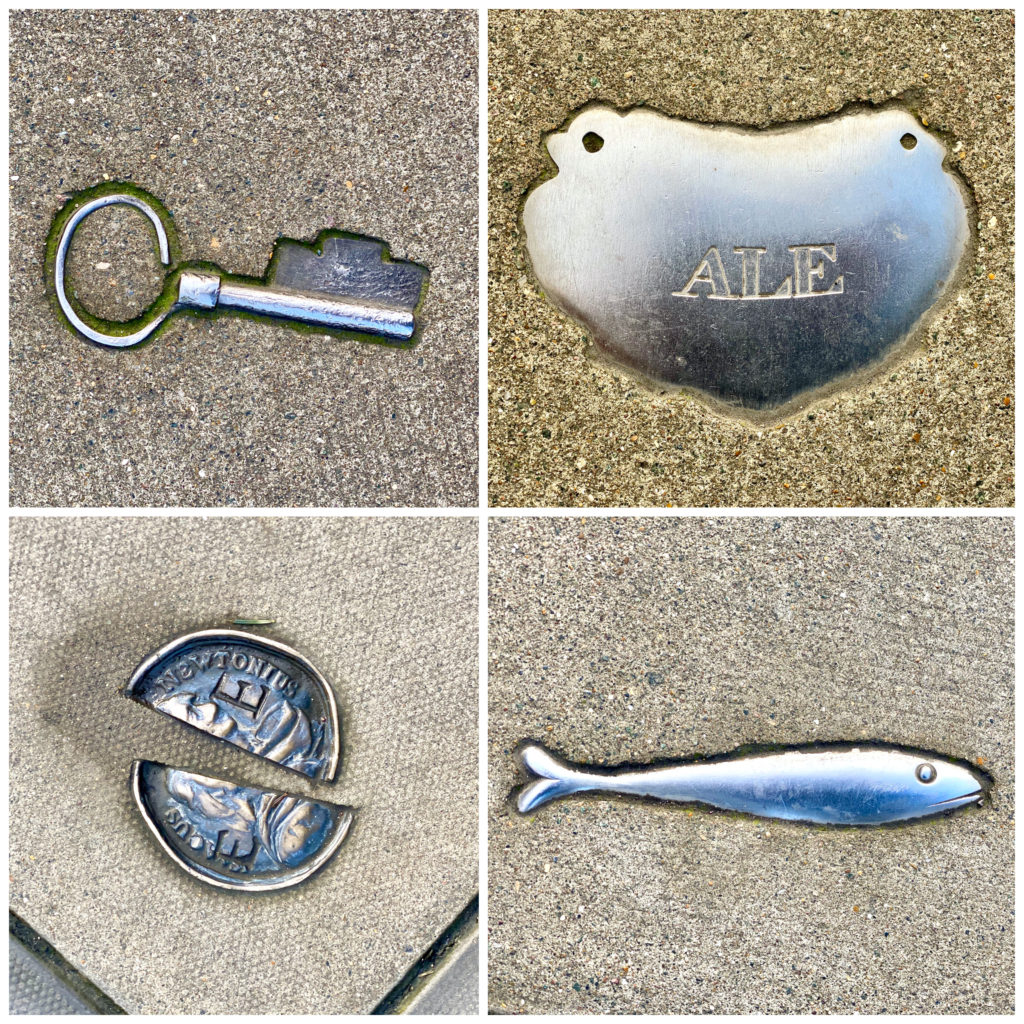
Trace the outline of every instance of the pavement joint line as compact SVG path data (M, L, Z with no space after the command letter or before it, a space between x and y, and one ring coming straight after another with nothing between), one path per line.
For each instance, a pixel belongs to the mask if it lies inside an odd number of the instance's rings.
M28 952L34 960L42 966L51 977L55 988L66 989L78 1000L87 1005L92 1013L106 1015L123 1015L126 1011L120 1007L71 964L46 940L14 913L9 911L9 936Z
M394 987L371 1012L371 1015L389 1015L403 1012L442 964L455 955L464 940L471 938L479 924L479 895L476 895L422 955Z

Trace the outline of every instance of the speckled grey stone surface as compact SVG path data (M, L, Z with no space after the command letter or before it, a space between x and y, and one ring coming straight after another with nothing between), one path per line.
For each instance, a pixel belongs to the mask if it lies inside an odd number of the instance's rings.
M489 704L489 998L492 1011L528 1013L1010 1013L1014 1002L1014 757L1013 528L1010 519L705 519L497 519L490 527ZM511 750L525 738L536 738L575 761L611 764L726 752L744 744L880 739L983 762L996 780L991 805L912 825L874 830L830 829L676 806L600 799L559 801L521 818L506 801L517 776Z
M1012 11L641 11L505 11L491 11L488 21L489 499L493 506L813 506L1011 506L1014 502L1014 15ZM542 140L585 104L598 101L623 109L642 106L694 121L766 127L822 117L855 103L873 104L898 98L942 137L977 203L978 242L962 283L904 363L766 428L714 412L698 398L669 394L590 356L587 330L545 301L530 268L519 218L526 192L550 168Z
M471 519L83 518L14 519L11 530L10 779L10 894L12 909L115 1002L130 1013L363 1013L373 1010L473 898L478 882L477 523ZM118 693L138 661L162 642L194 629L228 625L237 617L277 619L269 634L306 655L334 685L342 723L342 760L334 784L316 784L126 699ZM354 827L334 857L317 875L294 889L262 894L228 892L205 885L183 872L158 848L129 795L128 772L134 758L146 758L211 775L298 793L312 793L356 808Z
M110 11L21 11L11 14L11 503L21 506L442 506L477 503L478 324L477 17L473 11ZM132 182L160 199L173 213L184 259L213 261L231 273L262 276L279 235L308 241L329 227L387 240L395 257L413 259L431 267L422 341L412 350L398 350L231 317L177 317L152 344L126 351L103 350L75 337L58 321L44 292L43 258L50 222L67 195L109 179ZM98 314L127 318L151 299L155 259L120 230L139 214L95 214L107 244L74 278Z

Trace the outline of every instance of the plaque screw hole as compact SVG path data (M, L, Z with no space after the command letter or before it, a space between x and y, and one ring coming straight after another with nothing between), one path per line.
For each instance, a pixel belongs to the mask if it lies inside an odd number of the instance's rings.
M599 135L593 132L588 132L583 136L582 143L586 151L593 153L597 152L604 146L604 139Z
M917 144L917 139L912 133L907 133L902 136L900 141L903 148L909 151L915 148Z

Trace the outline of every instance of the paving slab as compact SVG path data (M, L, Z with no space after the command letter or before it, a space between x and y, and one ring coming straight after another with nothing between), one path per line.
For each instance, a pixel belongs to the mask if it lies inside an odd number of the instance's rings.
M642 518L496 520L490 527L488 863L489 1000L492 1013L1012 1013L1014 1005L1014 546L1011 519ZM687 807L596 798L559 801L520 817L506 799L518 780L512 749L524 739L538 740L572 760L607 765L726 753L745 745L878 740L931 750L982 764L996 779L989 805L908 825L868 830L817 827Z
M1013 504L1014 436L1014 15L1012 11L504 11L491 11L488 21L489 499L492 506L648 507L659 506L1009 506ZM542 140L588 103L602 103L622 110L644 107L691 121L768 128L831 115L851 106L901 102L942 138L977 207L977 242L961 281L919 344L900 364L767 426L716 412L699 398L671 393L592 355L587 329L547 302L531 270L520 217L529 188L554 171Z
M20 1015L91 1015L99 1012L77 993L43 960L34 954L24 945L9 936L9 1013Z
M478 31L475 11L48 11L11 14L11 503L20 506L464 506L476 503L478 374ZM175 316L152 343L117 352L81 341L59 321L45 292L43 262L51 220L71 194L109 180L130 182L161 200L172 213L185 260L211 261L230 273L262 277L279 236L310 242L326 228L384 239L394 255L430 267L421 342L410 350L341 339L236 317ZM144 310L159 292L162 275L139 213L117 209L92 215L74 242L70 278L95 314L124 320Z
M479 960L480 946L478 929L474 928L471 934L467 936L450 952L432 975L404 1008L402 1012L409 1015L457 1015L476 1014L479 1009Z
M467 518L37 518L15 518L11 530L11 641L10 894L12 910L113 1001L130 1013L366 1013L386 996L476 894L478 881L477 608L477 525ZM333 683L342 722L342 759L335 783L315 783L126 699L118 694L137 662L163 642L190 630L230 625L237 618L274 618L267 634L299 650ZM335 856L318 874L294 889L258 894L217 890L185 874L159 849L131 799L127 772L137 757L259 786L318 796L356 808L353 828Z

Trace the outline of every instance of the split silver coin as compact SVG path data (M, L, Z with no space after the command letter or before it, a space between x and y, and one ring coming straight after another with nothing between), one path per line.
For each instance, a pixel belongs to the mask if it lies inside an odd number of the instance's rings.
M201 731L313 779L329 781L334 778L340 758L340 722L334 695L326 679L305 657L281 643L241 631L229 630L207 630L181 636L152 653L136 668L123 692L126 696Z
M945 167L945 145L903 108L856 109L830 119L763 130L697 124L638 108L624 113L606 106L591 106L545 141L557 170L531 191L522 210L527 249L537 281L550 302L589 328L597 348L615 362L655 382L696 392L713 404L753 420L773 420L830 391L882 370L920 335L926 319L957 278L970 242L969 199L958 178Z
M162 848L181 868L198 879L221 888L268 891L290 887L306 879L326 863L345 839L354 817L350 808L306 797L239 784L148 761L134 761L131 772L131 788L140 812Z

